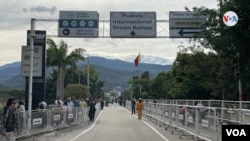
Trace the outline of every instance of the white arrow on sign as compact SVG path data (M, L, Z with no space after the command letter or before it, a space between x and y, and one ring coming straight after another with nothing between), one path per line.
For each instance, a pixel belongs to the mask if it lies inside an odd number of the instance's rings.
M181 38L190 37L190 38L199 33L205 30L206 29L171 29L170 32L170 38Z

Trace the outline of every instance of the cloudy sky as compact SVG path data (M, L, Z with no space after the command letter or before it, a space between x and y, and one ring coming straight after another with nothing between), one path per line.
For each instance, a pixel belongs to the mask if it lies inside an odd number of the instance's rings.
M90 56L100 56L112 59L118 59L130 62L132 62L139 52L141 52L141 62L145 63L164 64L172 64L176 56L178 50L178 46L182 44L188 44L188 39L162 38L155 38L151 39L147 38L140 39L122 38L101 38L101 36L109 36L110 33L109 22L100 22L103 21L109 21L110 17L110 12L116 12L141 11L146 12L144 11L156 12L157 17L157 21L164 20L169 20L169 11L184 11L184 7L190 7L188 8L204 6L210 8L217 8L218 0L1 0L0 3L0 53L1 51L0 60L0 66L6 64L17 61L21 61L21 46L26 44L26 36L27 30L30 30L31 22L31 18L35 18L37 19L35 27L36 30L46 30L48 36L58 43L62 39L69 45L71 50L75 48L85 48ZM58 22L55 21L59 19L59 11L97 11L99 14L99 38L56 38L58 30ZM157 36L169 36L169 27L168 22L157 22Z

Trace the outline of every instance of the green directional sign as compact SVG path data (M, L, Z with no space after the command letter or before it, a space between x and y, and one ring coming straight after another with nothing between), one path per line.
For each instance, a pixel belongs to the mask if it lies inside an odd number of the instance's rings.
M99 23L99 15L97 12L93 11L60 11L60 15L59 13L60 18L58 22L59 27L58 30L58 36L61 37L98 37L99 31L98 33Z

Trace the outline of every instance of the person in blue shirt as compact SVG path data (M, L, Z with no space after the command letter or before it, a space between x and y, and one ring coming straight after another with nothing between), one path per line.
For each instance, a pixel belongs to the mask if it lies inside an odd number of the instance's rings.
M79 107L79 103L76 99L75 97L72 98L72 102L74 105L74 107Z

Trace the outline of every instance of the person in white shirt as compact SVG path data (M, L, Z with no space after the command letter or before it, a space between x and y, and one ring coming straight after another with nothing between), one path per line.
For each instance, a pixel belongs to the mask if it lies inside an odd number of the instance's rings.
M67 100L68 110L70 112L72 112L74 105L72 101L71 102L71 98L70 96Z
M41 101L39 104L39 107L37 107L41 110L45 111L47 107L47 103L45 101Z
M26 114L24 104L22 101L19 101L19 104L18 109L22 116L20 116L20 130L25 130L26 128Z
M18 111L19 110L21 114L21 115L25 116L25 110L24 103L21 101L19 101Z
M200 118L199 119L200 122L203 118L204 120L207 113L207 108L201 103L195 102L196 107L197 106Z
M55 101L55 107L62 107L63 106L63 102L60 98L59 95Z

